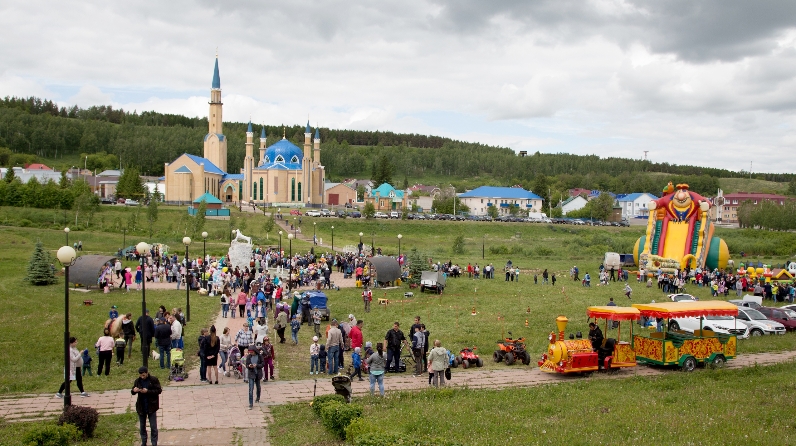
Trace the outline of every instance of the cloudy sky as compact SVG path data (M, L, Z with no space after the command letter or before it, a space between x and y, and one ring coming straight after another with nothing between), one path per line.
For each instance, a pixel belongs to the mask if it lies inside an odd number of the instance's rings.
M306 123L328 127L432 134L523 150L641 158L646 149L650 160L748 170L771 172L796 172L796 2L779 1L539 0L264 1L174 0L166 1L4 0L0 5L0 95L37 96L79 106L103 105L206 117L214 56L218 47L225 119L277 125Z

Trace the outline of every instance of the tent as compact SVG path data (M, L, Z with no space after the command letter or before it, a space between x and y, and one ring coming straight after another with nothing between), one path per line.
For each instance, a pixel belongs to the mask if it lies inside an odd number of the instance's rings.
M74 265L70 267L69 275L70 282L76 285L79 284L86 287L97 286L98 280L107 262L111 262L111 266L117 257L104 255L84 255L76 258Z
M368 259L376 273L376 281L382 283L389 282L393 282L401 277L401 269L399 263L395 258L387 256L375 256Z

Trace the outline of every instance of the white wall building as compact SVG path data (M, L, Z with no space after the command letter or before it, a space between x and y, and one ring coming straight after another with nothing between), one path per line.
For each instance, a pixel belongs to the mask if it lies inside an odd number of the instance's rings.
M659 198L649 193L631 193L633 194L617 195L617 201L622 210L622 218L629 219L639 217L647 217L649 212L648 203Z
M489 207L495 206L498 210L498 215L509 215L511 205L518 206L520 210L527 212L543 212L542 206L543 202L541 197L530 191L520 188L483 186L458 195L461 203L468 206L472 215L487 215Z

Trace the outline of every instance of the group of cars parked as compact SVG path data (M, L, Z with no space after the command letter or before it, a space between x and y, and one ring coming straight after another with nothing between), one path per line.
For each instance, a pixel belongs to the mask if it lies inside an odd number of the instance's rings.
M701 329L728 334L735 334L740 340L753 336L784 334L788 331L796 331L796 304L777 308L763 306L754 300L742 299L728 301L738 306L739 310L737 317L727 316L712 316L679 318L670 320L669 325L669 330L680 330L691 332ZM689 294L669 294L669 299L676 302L685 301L697 301L695 297Z

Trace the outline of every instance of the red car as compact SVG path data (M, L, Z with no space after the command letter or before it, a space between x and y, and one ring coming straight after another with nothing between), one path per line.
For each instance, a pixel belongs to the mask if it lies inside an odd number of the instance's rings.
M761 307L757 309L757 310L764 314L768 319L778 322L784 325L787 331L796 331L796 318L791 317L785 310L777 308L767 307Z
M290 212L290 216L291 215L301 216L302 215L300 210L296 209L292 209Z

